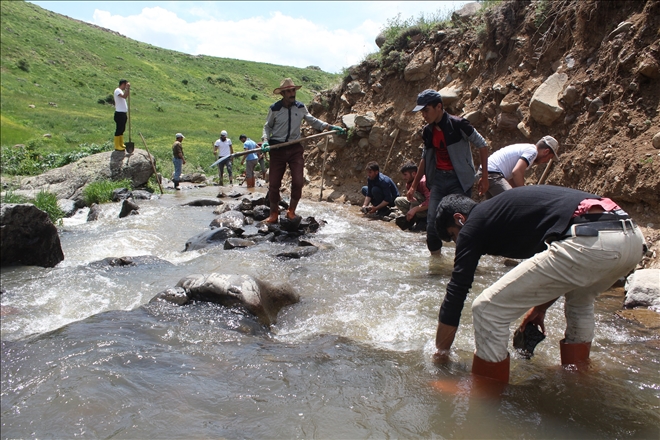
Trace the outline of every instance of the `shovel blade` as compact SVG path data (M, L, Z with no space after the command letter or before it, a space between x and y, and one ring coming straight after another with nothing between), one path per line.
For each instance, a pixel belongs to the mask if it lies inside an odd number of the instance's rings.
M135 144L132 142L126 142L125 145L125 149L128 154L132 154L133 153L135 148Z

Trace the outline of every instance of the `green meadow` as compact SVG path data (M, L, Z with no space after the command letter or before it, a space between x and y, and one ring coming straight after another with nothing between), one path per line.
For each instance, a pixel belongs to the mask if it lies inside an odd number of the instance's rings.
M285 76L304 86L298 93L299 100L308 104L316 92L333 86L342 80L341 75L324 72L314 66L300 68L206 56L195 56L164 49L132 40L113 32L45 10L35 5L21 1L1 1L0 6L1 106L0 135L3 157L2 175L16 174L18 169L42 171L44 167L10 167L7 161L15 155L16 144L23 144L26 159L38 162L48 156L72 155L93 145L111 149L114 132L112 94L120 79L125 78L131 83L131 139L138 148L145 148L138 133L143 134L150 152L156 157L159 171L168 178L172 171L171 148L176 131L185 134L184 149L187 161L183 173L202 172L213 174L208 167L213 161L212 146L222 130L227 130L235 146L242 150L239 135L243 133L256 140L260 139L268 107L279 98L271 93ZM129 141L128 128L123 141Z

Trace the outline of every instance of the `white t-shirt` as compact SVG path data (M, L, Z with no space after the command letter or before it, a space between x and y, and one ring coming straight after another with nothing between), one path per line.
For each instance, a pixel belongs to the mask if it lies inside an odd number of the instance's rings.
M226 138L225 142L220 139L219 139L215 142L214 146L219 149L219 153L218 157L225 157L230 155L231 151L230 147L232 146L232 141L228 138Z
M532 165L537 156L537 150L535 144L513 144L500 149L488 157L488 171L491 172L501 173L505 179L511 179L513 170L519 159L524 159L527 163L527 168Z
M115 106L117 112L128 112L128 108L127 104L126 99L122 96L124 92L120 88L116 88L114 92L114 96Z

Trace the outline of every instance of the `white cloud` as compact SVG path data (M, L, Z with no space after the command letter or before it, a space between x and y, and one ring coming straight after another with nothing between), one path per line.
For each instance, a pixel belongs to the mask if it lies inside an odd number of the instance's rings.
M143 8L139 14L126 16L114 15L107 11L95 10L93 20L94 24L114 30L130 38L157 46L196 55L199 54L302 67L316 65L329 72L339 72L342 68L358 63L366 54L378 50L373 40L382 26L368 19L353 29L338 29L332 30L304 18L295 18L275 11L267 17L259 16L235 21L212 18L199 19L187 22L172 12L160 7Z

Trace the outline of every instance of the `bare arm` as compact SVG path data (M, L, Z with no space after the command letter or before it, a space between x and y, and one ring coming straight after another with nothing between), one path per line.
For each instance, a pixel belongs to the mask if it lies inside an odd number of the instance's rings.
M524 185L524 176L526 169L527 171L528 166L527 162L521 158L517 162L512 172L512 177L508 180L512 187L519 187Z

